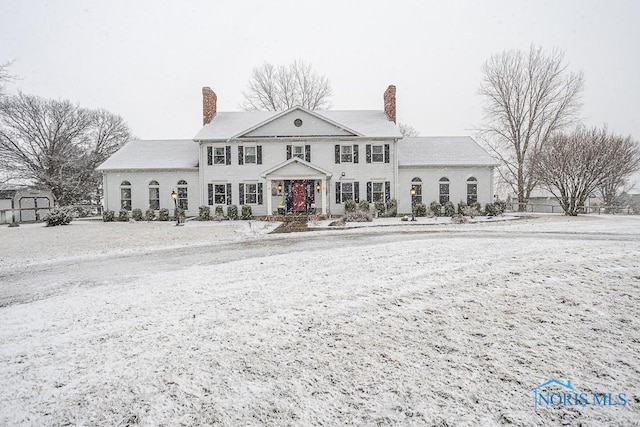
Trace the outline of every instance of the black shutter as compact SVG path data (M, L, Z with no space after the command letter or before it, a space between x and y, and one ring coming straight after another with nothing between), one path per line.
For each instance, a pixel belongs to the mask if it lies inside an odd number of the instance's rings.
M243 146L238 146L238 163L239 165L243 165L244 161L243 154Z
M214 203L214 185L212 184L208 184L208 205L213 205Z
M385 202L389 202L391 198L391 185L390 181L385 181Z
M239 205L244 205L245 202L244 197L244 185L245 184L241 183L239 185Z
M262 205L263 203L263 183L258 183L257 186L257 201L259 205Z
M226 186L226 203L227 205L231 205L232 203L232 185L231 183L227 183Z
M353 186L354 196L354 200L357 204L358 203L360 202L359 195L359 182L354 182Z
M337 204L341 203L341 184L340 182L336 182L335 192L336 194L336 202Z
M353 145L353 163L358 163L359 161L359 146L357 145Z
M385 163L389 163L390 161L390 146L389 144L385 144L384 147L384 161Z
M311 162L311 146L309 145L305 145L305 161L310 162Z
M225 149L226 161L226 165L231 165L231 148L230 146L226 146Z
M369 144L367 144L366 147L366 163L371 163L372 161L372 146Z
M335 162L336 164L340 164L340 145L335 145Z
M257 152L256 157L257 155L257 160L256 160L258 165L261 165L262 163L262 147L263 146L259 145L257 147Z
M208 165L212 165L213 163L213 148L210 146L208 146L207 149L207 163Z
M287 160L291 159L292 155L292 147L291 145L287 145L286 148L286 160Z
M371 182L367 182L367 200L370 204L372 201L372 184Z

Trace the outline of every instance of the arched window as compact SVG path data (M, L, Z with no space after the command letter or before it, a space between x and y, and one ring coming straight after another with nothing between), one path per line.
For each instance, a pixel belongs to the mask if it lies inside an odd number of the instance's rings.
M160 210L160 200L159 183L153 179L149 184L149 209L154 210Z
M422 203L422 180L418 177L414 177L412 180L412 184L411 189L416 191L412 198L412 205L415 204Z
M448 178L444 177L442 177L439 181L439 203L442 205L450 200L449 196L450 190L450 182Z
M188 210L188 185L186 181L180 180L177 185L177 203L178 207L184 210Z
M472 177L470 177L467 181L467 204L470 205L477 202L477 182L476 178Z
M121 209L127 210L131 210L132 205L131 200L132 193L131 192L131 183L128 181L123 181L120 186L121 192Z

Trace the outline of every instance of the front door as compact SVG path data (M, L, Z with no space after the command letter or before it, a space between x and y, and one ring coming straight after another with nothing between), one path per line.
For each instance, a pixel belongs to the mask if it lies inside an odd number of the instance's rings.
M297 212L302 212L306 211L306 185L304 182L296 181L293 184L293 210Z

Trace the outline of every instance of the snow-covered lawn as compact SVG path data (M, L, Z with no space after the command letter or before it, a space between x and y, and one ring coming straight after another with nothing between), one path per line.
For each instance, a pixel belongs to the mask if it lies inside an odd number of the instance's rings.
M356 424L379 425L637 425L640 418L640 217L581 217L545 216L491 223L393 226L277 235L265 234L275 225L255 222L191 223L179 228L169 224L76 222L66 227L45 228L39 225L0 229L0 341L0 425L335 425ZM534 407L532 388L552 378L571 380L574 388L586 392L626 393L627 406ZM14 303L10 295L33 291L33 299ZM38 293L40 285L58 292Z

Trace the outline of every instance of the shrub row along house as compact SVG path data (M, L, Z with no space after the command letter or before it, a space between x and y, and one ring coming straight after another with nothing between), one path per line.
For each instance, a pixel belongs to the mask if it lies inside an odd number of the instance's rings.
M285 111L217 112L217 95L208 87L203 88L203 127L192 140L131 140L97 169L103 172L104 210L158 209L175 207L171 192L177 193L177 204L189 215L197 215L199 206L222 206L225 211L228 206L251 206L253 215L267 216L285 212L312 212L325 215L344 214L344 203L348 200L386 203L396 199L399 213L411 213L412 203L451 202L490 204L493 198L493 173L496 162L470 137L421 137L403 138L396 123L396 88L392 84L384 93L384 110L312 111L297 106Z

